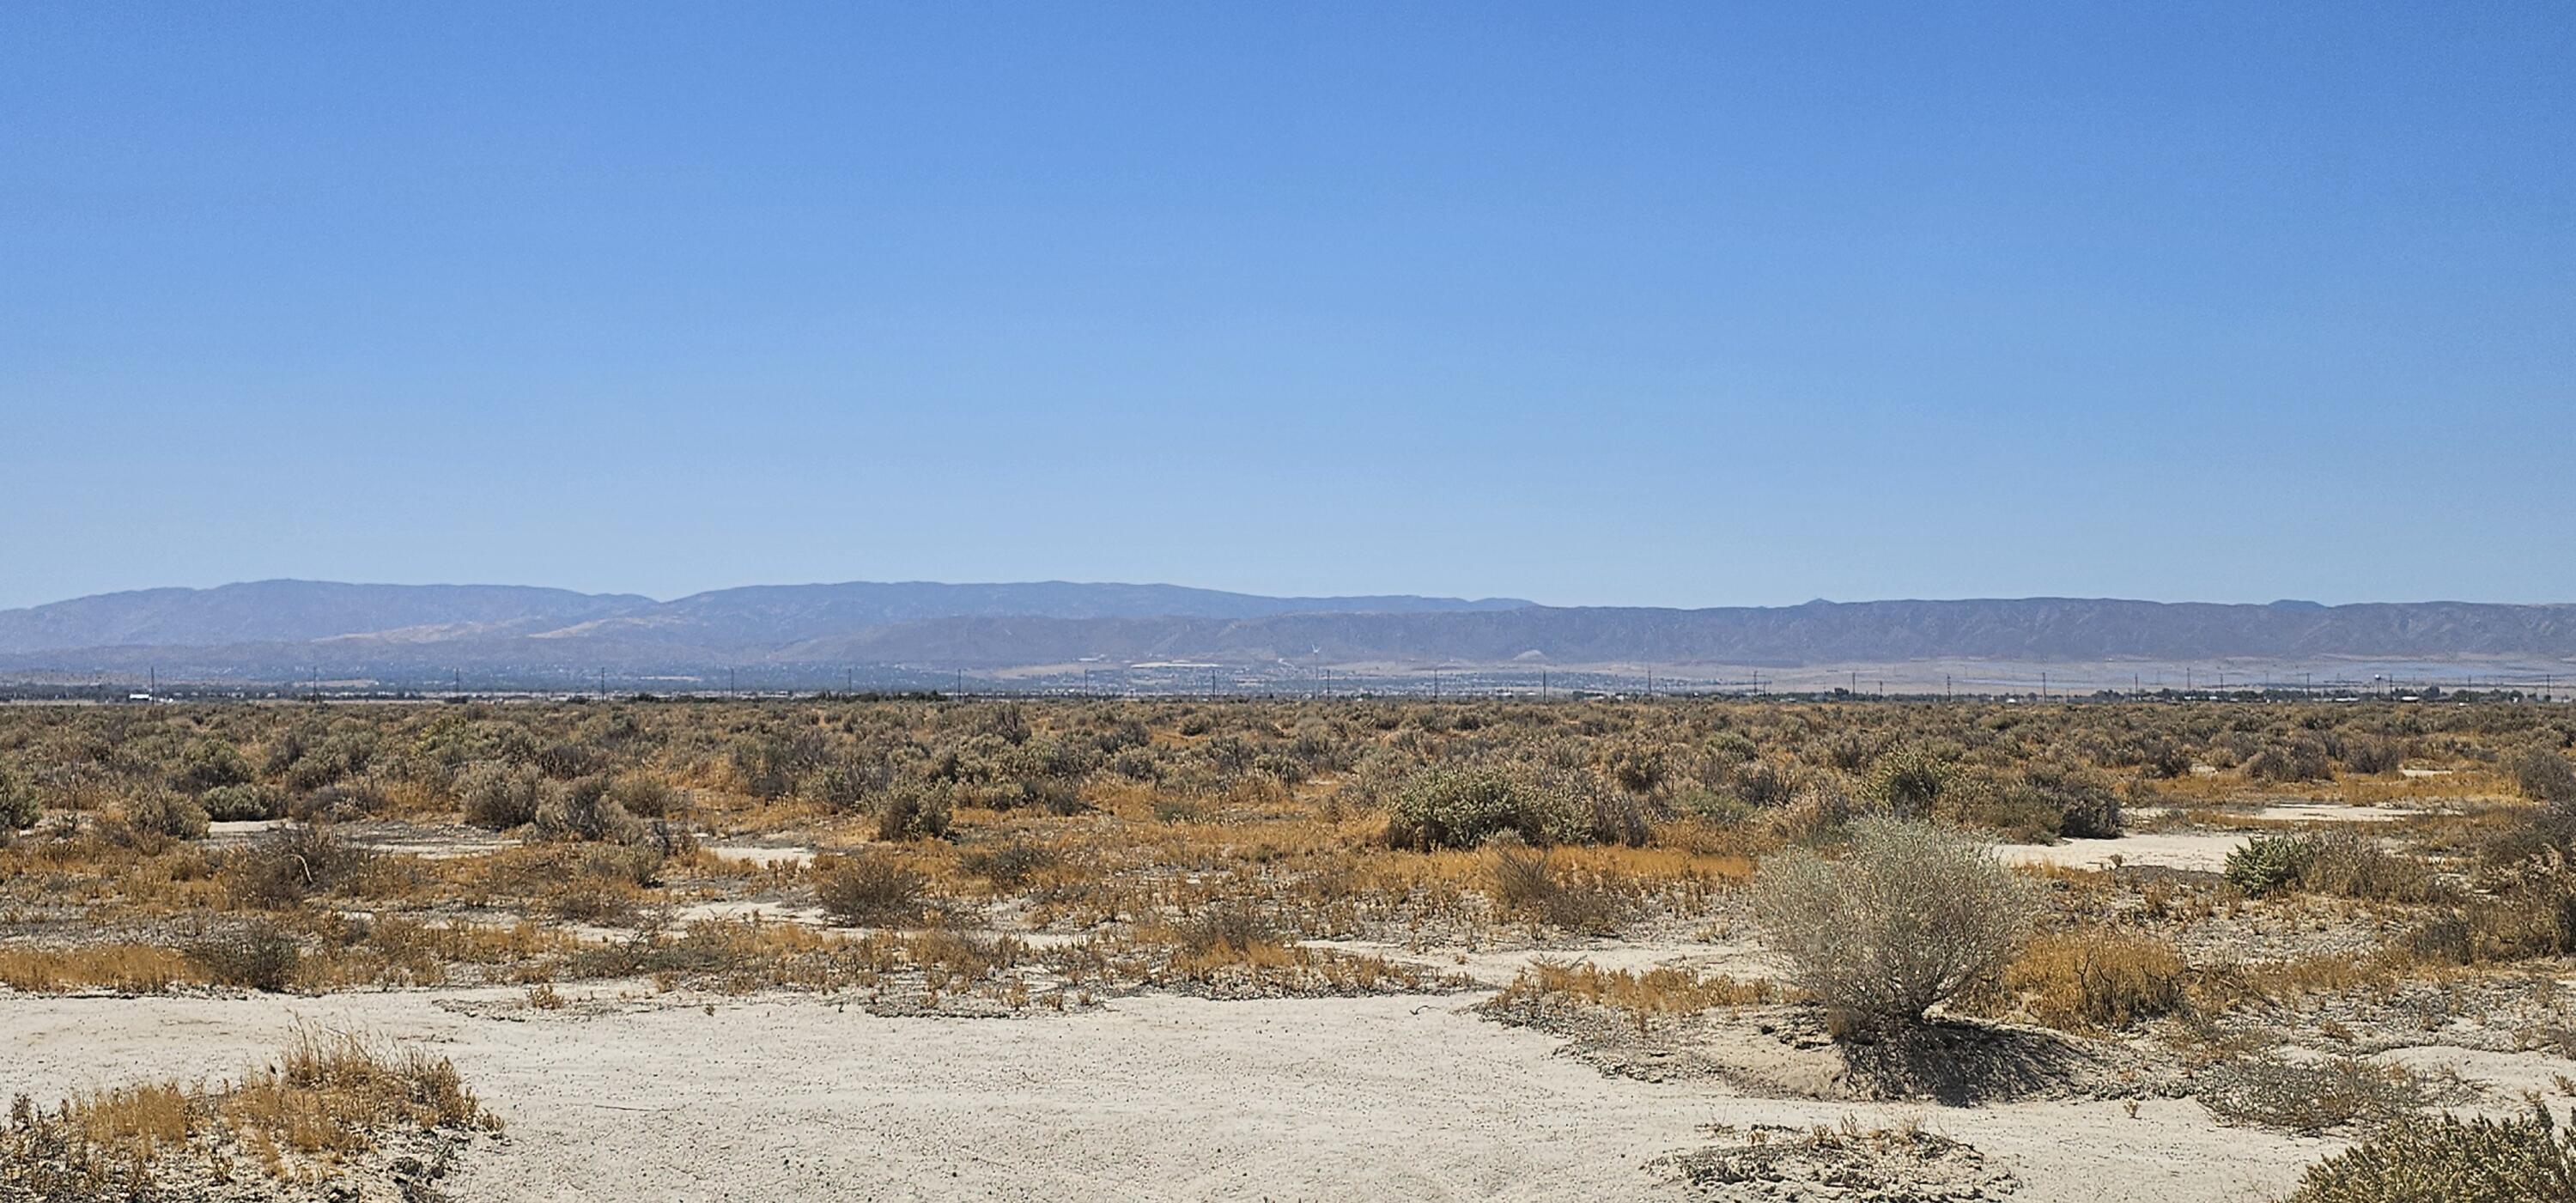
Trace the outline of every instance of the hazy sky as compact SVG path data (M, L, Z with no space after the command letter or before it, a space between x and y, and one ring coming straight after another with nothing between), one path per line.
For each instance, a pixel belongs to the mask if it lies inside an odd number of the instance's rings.
M912 578L1152 580L1259 591L1508 594L1561 603L1724 604L2041 593L2215 600L2576 599L2576 4L1248 4L136 4L19 2L0 6L0 606L118 588L272 577L539 583L667 596L739 583Z

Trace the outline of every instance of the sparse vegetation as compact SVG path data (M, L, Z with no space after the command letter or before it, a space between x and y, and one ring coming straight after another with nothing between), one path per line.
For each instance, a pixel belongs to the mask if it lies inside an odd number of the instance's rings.
M612 990L627 1009L783 990L892 1014L1052 1016L1144 991L1241 998L1461 991L1470 972L1495 992L1480 1013L1557 1034L1619 1074L1693 1075L1757 1032L1764 1057L1825 1057L1814 1076L1913 1098L2191 1095L2227 1121L2368 1137L2453 1098L2439 1081L2390 1072L2370 1051L2454 1039L2484 1050L2576 1048L2558 980L2576 947L2575 807L2548 801L2567 735L2550 707L1853 705L1792 702L980 702L814 701L0 709L0 916L0 988L29 993L191 994L481 986L531 1022L579 1023ZM2206 850L2201 860L2158 864L2129 828ZM2087 1086L2090 1059L2121 1057L2121 1074Z

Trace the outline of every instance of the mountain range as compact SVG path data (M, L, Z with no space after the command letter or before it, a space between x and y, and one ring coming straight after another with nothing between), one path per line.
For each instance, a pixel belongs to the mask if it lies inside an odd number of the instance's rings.
M2449 602L2255 605L2057 598L1884 601L1696 609L1542 606L1527 601L1406 596L1272 597L1155 584L866 582L725 589L671 600L518 586L415 586L269 580L207 589L156 589L94 596L0 613L0 675L162 670L211 679L286 681L325 667L333 674L404 680L466 671L578 677L596 671L685 674L732 668L997 672L1055 666L1186 662L1238 666L1428 665L1530 667L1620 664L1790 666L1950 659L2011 662L2392 659L2431 662L2507 659L2544 664L2576 658L2576 606Z

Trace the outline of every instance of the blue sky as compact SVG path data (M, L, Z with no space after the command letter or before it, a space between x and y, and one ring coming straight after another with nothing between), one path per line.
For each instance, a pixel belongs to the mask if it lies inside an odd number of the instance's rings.
M0 7L0 606L119 588L274 577L538 583L669 596L741 583L857 579L1143 579L1268 592L1425 592L1661 606L2053 593L2214 600L2576 599L2576 6L2535 4L1814 5L1810 4L202 5L25 2Z

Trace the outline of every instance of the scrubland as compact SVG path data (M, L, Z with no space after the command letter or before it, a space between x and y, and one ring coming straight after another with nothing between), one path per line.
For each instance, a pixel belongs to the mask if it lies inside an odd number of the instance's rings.
M2576 1199L2566 1116L2576 1097L2575 709L2540 705L1638 702L939 702L775 700L0 708L0 1090L20 1096L0 1152L0 1198L978 1197L1661 1197L1703 1199Z

